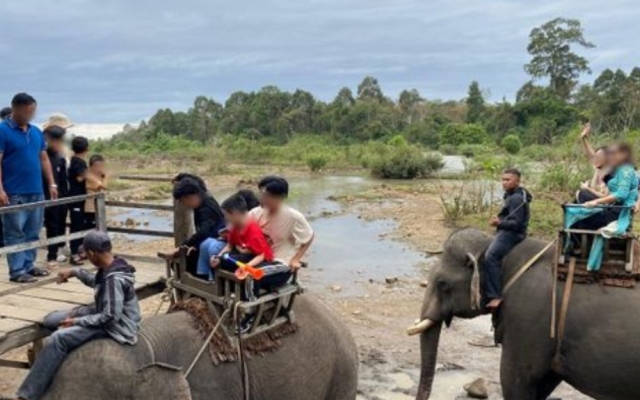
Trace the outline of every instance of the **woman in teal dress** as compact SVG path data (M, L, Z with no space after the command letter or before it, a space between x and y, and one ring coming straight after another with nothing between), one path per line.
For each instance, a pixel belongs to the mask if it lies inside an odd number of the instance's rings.
M585 208L592 208L609 205L620 206L612 209L604 209L603 211L575 224L576 229L579 224L581 229L589 229L596 230L602 228L610 223L614 221L618 221L618 231L625 232L630 226L633 208L638 199L638 177L635 170L631 146L625 143L622 143L609 146L608 156L608 160L613 172L612 178L608 180L607 185L609 194L603 197L584 203ZM594 221L588 221L592 218L598 216L598 214L604 214Z
M569 228L593 231L598 231L602 234L596 236L592 245L587 266L587 270L598 270L601 264L605 237L619 236L627 232L630 227L632 219L632 210L638 200L638 178L634 166L631 146L625 143L609 146L608 157L608 162L612 169L612 175L607 180L608 195L589 201L578 207L565 207L565 228ZM576 235L570 235L575 249L580 249L580 241Z

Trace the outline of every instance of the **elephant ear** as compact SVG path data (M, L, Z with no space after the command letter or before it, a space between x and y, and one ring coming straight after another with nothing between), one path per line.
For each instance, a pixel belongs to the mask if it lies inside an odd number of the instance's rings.
M137 400L175 399L176 400L192 400L189 385L183 374L182 368L160 363L155 363L145 366L136 372L135 383L135 392L133 398Z
M470 287L470 292L471 306L470 304L472 310L479 310L481 305L481 296L480 283L479 266L480 262L478 257L469 252L466 255L469 267L472 269L472 275Z

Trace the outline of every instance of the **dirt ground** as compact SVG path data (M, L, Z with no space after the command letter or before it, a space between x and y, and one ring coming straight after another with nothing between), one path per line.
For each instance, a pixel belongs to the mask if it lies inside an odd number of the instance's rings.
M408 400L414 398L418 380L419 356L418 338L406 336L405 329L418 317L430 268L439 261L436 256L427 259L411 276L394 276L392 268L389 273L390 281L355 281L349 284L359 285L358 295L346 295L336 288L311 288L310 293L323 299L336 311L349 327L359 346L361 361L359 400ZM365 192L335 199L344 205L343 212L354 213L367 220L392 218L396 223L396 228L388 234L387 238L408 243L418 252L431 253L439 251L450 230L445 226L438 196L429 185L389 185L383 184ZM466 399L462 385L479 377L484 378L487 383L491 400L502 399L499 384L499 348L470 346L469 342L490 343L493 337L487 318L468 321L455 320L450 328L444 331L441 338L438 369L432 399L439 400ZM120 239L117 247L124 253L135 253L151 255L161 249L172 248L170 240L139 243L128 242ZM25 372L0 368L0 396L11 397ZM589 400L569 387L561 387L555 395L565 400ZM157 296L142 302L143 312L148 316L156 312L161 299ZM138 198L150 187L125 188L118 196L122 198ZM251 180L235 175L216 180L216 185L237 185L240 181L251 184ZM24 359L26 349L18 349L4 356L11 359ZM323 272L309 269L300 277L304 283L306 273L310 278Z

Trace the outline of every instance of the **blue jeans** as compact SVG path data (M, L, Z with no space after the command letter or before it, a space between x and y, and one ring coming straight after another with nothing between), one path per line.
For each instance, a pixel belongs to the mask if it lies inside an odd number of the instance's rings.
M213 271L210 266L210 258L219 254L223 250L226 245L226 242L216 239L212 238L208 238L202 242L199 248L198 260L197 265L197 271L196 271L199 276L208 276L211 281L213 278Z
M9 246L38 240L43 224L44 208L36 208L38 209L26 210L2 215L5 246ZM9 268L10 278L14 279L33 270L37 252L36 249L33 249L9 254L7 257ZM10 206L16 205L32 203L44 200L43 194L33 194L31 195L9 195Z
M102 329L74 326L56 331L46 340L42 349L39 353L33 366L20 387L17 394L21 398L28 400L39 400L50 384L62 363L69 353L87 342L98 339L108 338L106 331ZM78 317L91 313L91 309L87 307L79 307L72 310L54 312L45 317L44 324L48 329L56 329L65 317Z
M481 283L483 284L485 297L488 301L502 298L502 262L505 256L516 246L526 238L526 234L499 230L485 253L485 259L483 267L481 271Z

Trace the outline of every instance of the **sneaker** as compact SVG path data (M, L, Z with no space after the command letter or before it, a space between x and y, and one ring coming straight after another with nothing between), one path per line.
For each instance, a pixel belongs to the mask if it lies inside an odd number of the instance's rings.
M249 332L253 326L254 320L255 322L255 318L253 315L249 315L242 320L240 324L240 334L244 334Z
M34 277L46 277L50 275L50 272L47 270L36 267L34 267L27 273L30 275Z
M13 278L10 279L11 282L20 283L32 283L37 282L37 279L33 276L29 274L24 274L17 277Z
M84 263L81 258L77 255L73 255L70 260L70 264L73 266L80 266L84 265Z

